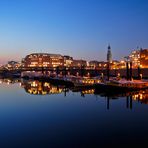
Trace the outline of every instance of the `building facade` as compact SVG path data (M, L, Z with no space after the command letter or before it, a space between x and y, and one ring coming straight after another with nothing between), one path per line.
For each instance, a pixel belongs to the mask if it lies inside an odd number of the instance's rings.
M21 67L21 62L12 61L8 61L8 62L5 66L4 64L4 68L11 70L17 69Z
M87 65L87 61L83 60L73 60L72 65L72 67L78 67L79 68L83 66L86 67Z
M133 68L137 68L140 64L140 50L134 50L134 52L133 50L129 56L129 60L132 61Z
M23 68L24 67L51 67L64 66L64 58L63 56L59 54L55 54L41 53L33 53L31 54L26 56L22 61Z
M99 62L97 61L90 61L89 63L89 67L92 69L98 68L99 66Z
M69 67L71 67L73 62L73 58L69 56L65 55L64 58L64 66Z
M141 68L148 68L148 49L144 49L140 50L140 64Z
M136 50L132 51L130 55L129 56L130 61L132 61L133 68L137 68L139 66L142 68L148 68L148 49L139 49L141 50Z

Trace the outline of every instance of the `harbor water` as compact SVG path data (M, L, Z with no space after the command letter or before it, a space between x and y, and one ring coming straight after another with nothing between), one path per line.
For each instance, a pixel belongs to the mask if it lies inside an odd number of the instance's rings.
M63 86L55 86L51 83L35 81L11 80L0 80L0 95L1 93L0 102L0 147L3 148L71 148L84 148L88 147L92 148L97 147L110 147L115 146L119 147L138 146L143 146L148 139L148 92L147 90L139 92L109 96L103 93L97 94L94 89L80 90L73 88L67 88Z

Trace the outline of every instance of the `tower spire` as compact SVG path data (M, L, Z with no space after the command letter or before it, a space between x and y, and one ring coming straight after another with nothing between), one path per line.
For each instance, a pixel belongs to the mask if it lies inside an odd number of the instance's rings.
M110 44L108 44L108 50L112 49L111 48Z
M109 43L108 45L107 58L107 62L111 63L112 62L112 58L111 47Z

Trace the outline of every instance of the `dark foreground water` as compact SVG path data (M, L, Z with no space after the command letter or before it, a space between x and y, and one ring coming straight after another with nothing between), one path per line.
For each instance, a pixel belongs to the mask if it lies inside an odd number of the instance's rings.
M20 81L13 84L11 80L0 80L0 148L84 148L88 147L92 148L97 147L97 148L104 147L130 147L135 146L144 147L144 144L148 144L148 96L147 92L137 92L131 95L126 95L122 97L118 96L108 97L102 96L105 94L95 94L94 90L88 90L82 91L70 90L62 86L57 87L47 83L40 83L36 81L26 81L21 83Z

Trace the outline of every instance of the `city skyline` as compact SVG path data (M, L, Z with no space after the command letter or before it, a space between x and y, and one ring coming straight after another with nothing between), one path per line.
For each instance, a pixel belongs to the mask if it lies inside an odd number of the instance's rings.
M55 1L51 0L26 0L28 1L15 0L11 1L7 0L2 0L0 3L0 13L1 21L0 28L1 34L0 38L1 44L0 43L1 54L0 63L5 63L10 60L19 60L29 53L37 52L58 53L64 55L70 55L77 59L94 60L106 60L107 47L110 42L113 58L118 60L127 55L138 46L146 49L148 45L146 38L148 32L147 27L148 23L147 14L148 2L145 0L116 1L118 0L94 0L92 1L88 0L84 1L84 0L79 1L65 0L62 1L58 0Z

